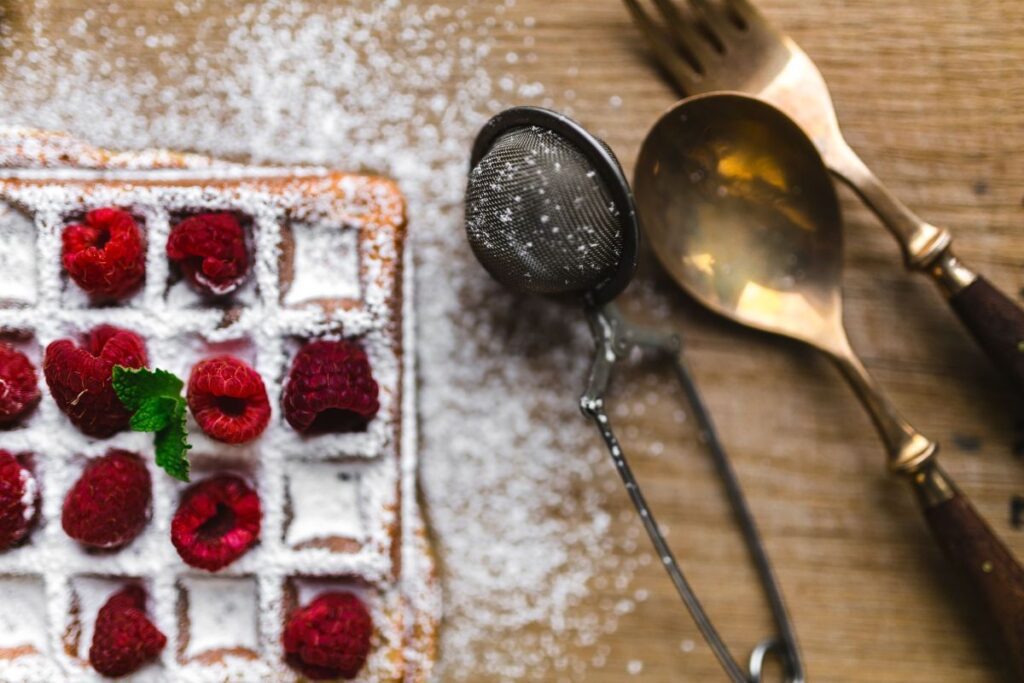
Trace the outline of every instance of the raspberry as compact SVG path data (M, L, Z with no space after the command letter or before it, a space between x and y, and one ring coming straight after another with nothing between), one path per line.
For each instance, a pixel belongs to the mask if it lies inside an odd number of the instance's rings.
M347 341L322 341L307 343L294 358L282 399L284 414L290 425L299 432L344 432L365 429L366 425L376 414L379 408L377 383L373 378L369 362L364 350L357 345Z
M343 678L354 679L364 665L370 649L373 626L371 617L361 600L350 592L332 592L321 595L308 605L292 614L284 631L283 640L287 662L306 676L315 680Z
M147 363L146 348L141 338L132 332L107 325L101 325L87 334L83 345L79 347L70 339L59 340L50 344L45 351L43 368L46 381L58 406L83 433L94 437L105 438L128 427L131 416L117 397L112 385L112 369L115 364L133 368L144 367Z
M86 546L104 549L118 548L127 544L139 535L149 521L152 495L150 474L140 457L127 451L111 449L106 455L90 463L65 498L62 513L62 526L67 535Z
M40 400L40 395L35 368L29 359L22 353L8 344L0 343L0 426L6 426L14 423L31 411Z
M189 565L211 571L216 571L230 564L240 557L258 540L261 526L261 506L259 496L239 477L232 475L219 475L196 484L186 490L172 522L171 539L181 558Z
M8 549L26 537L35 519L38 506L38 488L36 480L31 471L13 455L5 450L0 450L0 551Z
M197 288L215 295L225 295L237 288L244 279L248 268L248 257L243 229L234 214L225 212L197 214L182 221L171 230L166 249L169 259L178 265L185 277Z
M62 237L63 242L62 263L72 280L95 300L118 300L133 292L142 280L145 272L145 256L141 232L132 216L125 211L113 208L102 208L87 212L84 224L69 225L64 229Z
M271 410L263 380L255 370L243 361L232 356L225 355L204 360L194 366L190 375L187 392L188 405L201 429L212 438L228 443L237 444L252 440L263 432L269 421Z
M96 620L89 656L89 660L95 670L103 676L114 678L128 675L140 669L143 665L157 657L166 645L166 637L147 617L145 609L146 596L141 586L131 585L114 594L99 611Z

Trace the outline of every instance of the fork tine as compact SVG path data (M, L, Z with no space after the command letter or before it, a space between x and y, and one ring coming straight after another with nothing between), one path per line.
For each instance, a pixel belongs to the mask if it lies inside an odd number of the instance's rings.
M679 9L672 0L652 0L662 16L668 32L676 41L679 47L686 55L691 57L698 72L702 73L706 70L709 61L713 56L712 50L718 48L709 42L709 39L700 34L691 22L681 14Z
M738 30L737 25L726 15L727 9L708 0L688 0L695 13L706 25L717 40L719 49L724 49L726 36L730 33Z
M679 88L685 92L694 92L701 77L692 64L687 61L676 49L672 41L647 13L640 4L638 0L624 0L625 4L640 28L648 39L658 61L674 80Z

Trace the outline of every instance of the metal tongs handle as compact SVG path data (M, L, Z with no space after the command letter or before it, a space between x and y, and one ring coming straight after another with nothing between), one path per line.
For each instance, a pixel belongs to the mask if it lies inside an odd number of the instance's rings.
M805 678L796 638L781 591L742 490L719 439L714 425L682 356L680 338L676 335L634 327L624 319L612 303L588 310L588 318L595 341L596 351L586 390L580 401L581 410L599 429L630 497L661 560L687 609L733 683L760 683L763 662L770 653L777 653L784 666L788 683L803 683ZM663 352L673 356L675 372L700 427L702 439L708 446L768 598L779 635L762 641L751 654L748 673L743 670L733 657L685 577L647 504L614 433L604 405L604 395L610 382L614 364L634 348Z

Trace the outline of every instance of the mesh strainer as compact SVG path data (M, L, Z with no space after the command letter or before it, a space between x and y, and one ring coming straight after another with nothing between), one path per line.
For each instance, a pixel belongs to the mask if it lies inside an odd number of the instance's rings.
M597 426L635 507L680 596L733 683L760 682L763 663L770 652L780 656L790 682L804 681L803 671L787 611L748 506L712 422L683 359L679 336L632 327L610 301L628 285L636 269L639 230L632 194L612 150L576 123L552 111L520 106L495 116L481 131L474 146L466 198L466 232L475 256L494 278L507 287L520 292L577 297L584 303L597 348L587 388L579 403L585 415ZM636 348L668 354L720 474L772 608L780 636L763 640L751 654L748 673L736 663L681 571L654 518L616 438L603 403L615 362Z
M626 179L611 150L571 120L546 110L525 107L508 110L490 121L478 137L474 148L466 201L466 231L474 253L491 275L505 286L518 291L551 295L580 295L596 305L609 301L624 289L635 272L639 231Z

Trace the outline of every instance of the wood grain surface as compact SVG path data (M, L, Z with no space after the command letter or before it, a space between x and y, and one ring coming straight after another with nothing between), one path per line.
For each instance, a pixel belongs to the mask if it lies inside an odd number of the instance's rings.
M790 604L811 681L916 682L1010 680L956 579L947 569L905 485L886 474L882 446L866 416L834 367L806 349L722 322L685 300L649 259L627 297L631 314L640 316L669 302L672 320L685 335L688 355L752 504ZM824 72L849 142L896 194L930 221L952 230L959 254L1015 298L1024 283L1024 73L1024 4L1012 0L978 3L967 0L918 0L899 4L880 0L761 0L759 7L800 43ZM991 368L928 280L904 272L896 243L847 190L841 189L846 229L845 317L853 344L904 413L922 431L943 443L943 463L1017 555L1024 555L1024 532L1011 528L1009 498L1024 491L1024 459L1020 458L1021 405ZM532 50L538 58L520 69L545 84L552 106L564 108L608 141L630 171L646 128L678 97L650 62L650 54L619 3L517 1L509 14L535 17ZM634 467L706 605L740 658L771 628L767 613L709 464L695 442L671 420L676 398L666 386L663 397L642 414L620 418L624 431L636 426ZM637 578L653 595L619 624L605 668L588 672L586 681L722 681L717 663L680 607L660 567L650 565ZM523 35L516 31L502 38L507 50L522 52ZM635 677L627 673L631 659L644 662ZM648 447L664 442L660 457ZM627 511L624 491L617 504Z
M955 577L947 570L905 485L886 474L884 452L867 416L833 367L809 350L725 323L684 299L646 256L639 280L624 298L629 313L676 326L685 336L688 356L757 516L794 617L811 681L894 683L991 682L1009 680ZM953 231L958 255L1016 298L1024 284L1024 7L1020 0L759 0L761 9L795 38L820 66L831 88L848 141L893 191L926 218ZM1024 407L995 373L928 280L904 272L896 243L848 191L841 190L846 225L845 316L853 344L897 405L920 430L943 443L943 463L988 521L1018 555L1024 556L1024 533L1009 524L1010 498L1024 492ZM644 132L677 95L651 63L645 44L618 0L507 1L490 58L496 71L543 83L545 104L567 111L608 141L630 172ZM646 383L643 390L655 392L647 410L617 417L634 465L681 561L737 656L743 658L772 625L716 480L691 430L680 429L674 418L680 400L670 386ZM587 683L722 681L721 672L656 562L639 569L635 585L650 593L605 641L610 647L605 663L586 672ZM636 526L624 491L609 479L616 533ZM94 4L88 0L51 1L52 12L79 11ZM121 2L127 12L146 12L156 1ZM590 599L599 605L615 593L596 587ZM481 2L473 12L490 13L494 6ZM509 63L508 52L534 56ZM630 662L642 662L642 670L628 674Z

